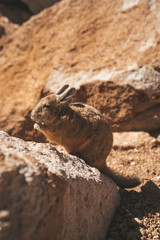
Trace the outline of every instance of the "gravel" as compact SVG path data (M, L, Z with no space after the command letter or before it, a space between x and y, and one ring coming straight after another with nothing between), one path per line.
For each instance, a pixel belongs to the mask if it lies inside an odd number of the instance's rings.
M160 146L152 146L146 145L145 147L137 148L130 150L123 151L117 150L113 150L108 160L110 166L116 168L120 171L132 175L135 170L136 175L139 168L140 170L139 172L142 179L142 184L139 186L132 189L119 189L121 197L121 203L118 209L110 226L106 240L147 240L156 239L160 240ZM132 158L135 163L134 165L128 165L128 158Z
M110 227L108 235L107 240L116 240L120 239L127 240L135 240L139 239L143 240L152 239L160 239L160 186L151 181L150 181L143 185L140 192L132 190L128 191L129 190L120 189L121 200L121 204L118 210Z

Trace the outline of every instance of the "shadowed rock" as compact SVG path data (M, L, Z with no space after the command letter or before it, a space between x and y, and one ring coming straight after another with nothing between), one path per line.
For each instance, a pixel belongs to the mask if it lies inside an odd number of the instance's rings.
M20 139L12 137L1 131L0 134L0 195L0 230L0 239L15 240L43 239L66 240L82 239L91 240L104 239L115 210L119 203L119 194L115 185L111 180L103 175L97 170L86 165L83 160L65 153L56 149L53 145L40 143L26 142Z

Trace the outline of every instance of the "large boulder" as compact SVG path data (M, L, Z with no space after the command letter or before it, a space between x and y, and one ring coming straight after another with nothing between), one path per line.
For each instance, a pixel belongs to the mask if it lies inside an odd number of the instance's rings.
M119 203L119 194L116 185L107 177L103 175L96 169L86 165L84 161L74 156L69 155L63 151L57 150L53 145L44 143L26 142L20 139L10 136L1 130L0 135L0 226L0 240L31 240L29 239L38 240L76 240L80 239L93 240L104 239L109 225L113 217L115 210Z
M22 24L23 22L28 20L31 16L32 15L27 6L18 0L0 0L0 21L1 23L1 19L2 15L7 17L11 22L18 24Z
M103 69L94 71L83 71L71 72L70 69L53 69L45 86L46 92L53 92L55 87L68 83L78 88L74 101L80 101L92 105L107 117L111 124L113 131L127 131L136 130L151 131L160 128L160 71L151 67L143 67L133 66L131 69L118 71L108 71L107 69Z
M62 74L68 72L70 83L78 84L78 79L88 79L92 74L91 83L95 80L112 81L118 85L130 84L133 88L133 97L140 96L139 100L134 103L130 100L127 104L124 97L119 93L121 88L116 86L118 94L110 94L110 98L115 102L114 106L110 105L111 100L107 104L108 110L103 113L108 115L113 126L113 130L119 131L126 130L152 130L159 127L159 95L152 95L148 92L158 92L155 88L159 79L160 60L159 4L158 0L150 1L146 0L142 1L137 1L115 0L111 2L103 0L98 1L86 0L65 0L57 3L53 6L43 11L29 20L12 33L1 47L0 56L0 93L1 97L0 122L0 128L16 136L22 137L25 139L33 139L33 125L29 116L31 111L39 99L44 94L46 82L54 79L53 90L55 90L56 86L62 84L61 78ZM104 98L105 109L106 107L106 95L95 92L93 83L93 94ZM148 79L150 87L142 93L142 99L140 91L148 84ZM128 106L129 114L127 110L124 118L124 106ZM136 104L141 107L141 111L135 111ZM131 89L125 86L126 92ZM126 97L128 102L130 93ZM153 88L151 81L153 75ZM80 78L75 79L80 73ZM111 109L112 114L109 114L109 109ZM140 114L144 111L145 116ZM123 79L124 83L119 79ZM101 108L100 103L98 108ZM120 116L123 111L122 117Z
M121 150L136 149L148 145L150 149L151 148L158 146L160 143L160 136L159 134L159 138L157 138L157 139L151 136L150 135L149 133L145 132L134 131L132 132L124 132L118 133L120 132L114 132L113 135L113 140L114 138L113 145L113 149L117 150Z
M56 3L57 2L61 0L33 0L35 1L31 0L21 0L22 2L26 4L33 14L35 14L39 12L45 8L49 7Z
M13 32L14 32L18 29L18 25L17 24L13 24L13 23L9 21L7 17L1 15L1 9L0 11L0 50L1 52L9 40L9 36L11 36ZM0 58L3 59L3 58L4 57ZM1 5L0 7L1 8Z

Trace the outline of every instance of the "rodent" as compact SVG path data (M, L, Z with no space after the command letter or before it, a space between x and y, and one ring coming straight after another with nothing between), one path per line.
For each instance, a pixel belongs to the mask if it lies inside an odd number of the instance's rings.
M70 88L68 84L66 84L59 89L55 94L51 94L41 99L32 111L31 114L31 119L35 122L34 128L43 133L50 142L55 143L64 147L68 153L79 157L83 159L87 164L100 170L101 173L105 174L115 181L118 186L127 188L136 186L140 184L139 178L135 177L125 177L106 166L106 159L111 150L113 141L113 137L112 132L107 119L97 110L93 107L89 105L81 103L70 103L71 98L76 94L76 88Z

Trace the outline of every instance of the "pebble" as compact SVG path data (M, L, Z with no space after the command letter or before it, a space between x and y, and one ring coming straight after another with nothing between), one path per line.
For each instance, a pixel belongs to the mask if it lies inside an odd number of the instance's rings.
M142 227L143 225L143 221L136 217L134 219L139 225L140 226Z
M157 236L159 234L156 228L152 233L153 236Z
M140 230L141 234L145 236L146 234L146 230L142 228L140 228Z
M160 200L159 196L157 199L157 192L153 191L150 192L150 187L152 191L151 185L147 184L145 185L144 185L142 190L142 194L138 194L131 190L130 192L125 192L125 190L121 191L122 199L123 199L122 204L119 210L117 218L115 222L116 223L116 227L110 236L113 240L119 240L118 235L117 236L113 233L117 232L119 232L122 239L129 240L139 240L137 239L144 240L160 240Z
M154 235L153 239L157 239L160 240L160 235L158 236L159 235L155 236Z
M143 226L147 228L148 227L148 223L144 222L143 221Z
M132 166L136 164L133 160L130 164Z
M9 211L7 210L0 210L0 219L8 218L9 216Z
M141 239L142 240L147 240L147 237L146 236L142 236Z

